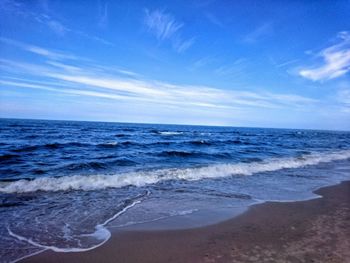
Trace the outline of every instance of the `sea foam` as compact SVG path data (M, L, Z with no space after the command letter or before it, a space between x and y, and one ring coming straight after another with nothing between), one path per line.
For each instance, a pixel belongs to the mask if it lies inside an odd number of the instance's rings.
M126 212L128 210L143 201L139 199L134 201L125 207L120 211L104 222L95 226L95 230L92 234L87 234L84 236L90 236L95 238L95 239L100 241L99 243L92 246L82 248L78 247L62 248L63 247L44 245L34 240L31 238L25 237L15 233L8 227L7 228L9 235L15 238L20 241L25 242L36 247L41 248L44 250L51 250L57 252L83 252L91 250L96 248L104 244L111 236L111 232L106 228L107 224ZM150 195L150 192L147 192L146 195Z
M217 178L238 175L243 175L247 176L263 172L269 172L284 169L301 168L301 167L339 160L344 160L350 158L350 150L342 150L342 151L319 153L314 153L293 158L273 158L262 161L247 163L220 164L202 167L162 169L147 171L141 171L117 174L105 175L80 175L56 177L45 177L28 180L23 179L16 181L0 183L0 192L7 193L21 193L39 191L55 191L78 190L88 191L109 188L119 188L131 185L139 187L167 180L186 180L191 181L212 178Z

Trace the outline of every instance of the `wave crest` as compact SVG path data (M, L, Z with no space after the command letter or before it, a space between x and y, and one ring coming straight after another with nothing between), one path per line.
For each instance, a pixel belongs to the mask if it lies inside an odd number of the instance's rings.
M21 193L39 191L56 191L79 190L87 191L92 190L96 190L108 188L119 188L131 185L139 187L167 180L187 180L191 181L209 178L217 178L235 175L252 175L258 173L275 171L283 169L299 168L301 167L339 160L344 160L350 158L350 150L322 153L315 153L301 156L297 158L275 158L267 160L247 163L221 164L202 167L175 169L162 169L150 171L145 171L131 172L122 174L106 175L91 175L87 176L79 175L59 177L53 177L37 178L33 180L22 180L0 183L0 192L7 193Z

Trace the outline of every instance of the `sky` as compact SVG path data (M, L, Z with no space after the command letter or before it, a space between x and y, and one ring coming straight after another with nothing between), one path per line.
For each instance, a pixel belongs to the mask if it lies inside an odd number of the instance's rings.
M350 1L305 0L235 1L198 0L160 1L48 0L36 1L0 0L0 117L17 118L100 121L262 127L350 130Z

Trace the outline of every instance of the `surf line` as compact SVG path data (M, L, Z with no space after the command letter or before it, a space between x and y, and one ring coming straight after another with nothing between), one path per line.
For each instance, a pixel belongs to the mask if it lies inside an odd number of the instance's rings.
M88 236L95 236L98 240L101 235L101 231L105 237L102 242L91 247L85 248L61 248L54 246L43 245L38 242L15 233L11 230L9 226L7 226L7 230L10 236L34 246L43 249L42 251L49 250L56 252L85 252L96 248L102 245L108 241L111 237L111 233L106 227L106 225L120 216L136 205L141 203L143 199L147 196L149 196L151 192L147 189L146 195L140 196L141 200L136 200L130 204L126 206L120 211L114 215L103 223L95 226L95 232L87 235ZM15 262L18 260L14 261Z

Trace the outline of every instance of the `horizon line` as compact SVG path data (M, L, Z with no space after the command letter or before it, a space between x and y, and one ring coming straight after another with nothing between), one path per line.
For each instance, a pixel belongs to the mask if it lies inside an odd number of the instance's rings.
M56 121L79 122L88 122L105 123L124 124L128 124L151 125L159 125L182 126L190 126L209 127L236 128L265 129L288 130L301 130L312 131L345 132L350 132L350 130L335 130L326 129L304 128L291 128L285 127L279 128L281 127L265 127L249 126L217 125L195 124L168 123L154 123L148 122L150 123L144 122L146 123L138 122L127 122L113 121L91 120L64 119L56 119L34 118L27 118L7 117L0 117L0 120L25 120L31 121L29 120L36 121Z

